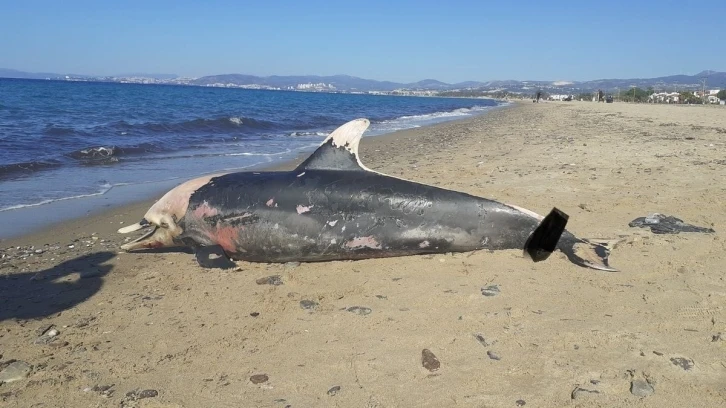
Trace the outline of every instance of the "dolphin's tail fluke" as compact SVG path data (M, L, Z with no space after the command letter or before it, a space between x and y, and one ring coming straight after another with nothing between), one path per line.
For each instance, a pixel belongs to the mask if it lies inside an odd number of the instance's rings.
M618 270L610 266L608 260L611 250L619 240L584 239L580 239L568 234L560 243L559 247L570 261L578 265L600 270L612 272L617 272Z

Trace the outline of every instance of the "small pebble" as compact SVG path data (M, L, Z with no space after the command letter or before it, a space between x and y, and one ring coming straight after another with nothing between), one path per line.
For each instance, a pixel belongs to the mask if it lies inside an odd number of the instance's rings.
M269 285L278 286L284 284L280 275L273 275L271 276L265 277L257 279L256 282L259 285Z
M158 391L153 389L137 390L139 389L128 392L125 396L133 400L137 400L149 398L153 398L158 396Z
M259 384L267 382L269 378L266 374L257 374L250 377L250 381L254 384Z
M303 309L308 310L312 310L316 308L319 304L317 302L310 300L301 300L300 303L300 307Z
M113 395L114 391L112 388L115 385L113 384L109 385L103 385L99 386L99 385L94 386L91 390L95 392L97 392L102 396L108 398L109 398Z
M520 399L515 402L516 406L521 407L526 405L526 401Z
M251 315L249 316L256 317L257 317L261 314L258 312L253 312L249 314Z
M646 397L654 393L654 389L651 384L644 380L638 379L631 382L630 392L634 395L640 397Z
M8 383L21 380L27 377L31 371L32 367L27 363L23 361L14 361L5 367L0 373L0 384L4 383Z
M479 334L474 334L474 336L476 339L482 346L487 347L491 345L491 343L487 342L483 335Z
M422 349L422 366L428 370L432 372L438 370L440 367L440 363L436 356L428 349Z
M334 396L341 390L341 386L334 386L328 390L327 393L330 396Z
M677 357L675 358L671 358L670 361L675 365L687 371L694 367L694 361L686 358Z
M365 307L355 306L347 308L347 311L360 315L367 315L371 313L372 309Z
M500 357L495 353L491 351L487 351L487 354L490 359L497 361L501 360L501 357Z
M588 397L596 394L600 394L600 392L596 390L590 390L578 387L575 387L571 394L571 399L575 400L579 398L580 399Z
M491 285L480 289L483 296L490 297L498 295L500 293L500 289L498 285Z

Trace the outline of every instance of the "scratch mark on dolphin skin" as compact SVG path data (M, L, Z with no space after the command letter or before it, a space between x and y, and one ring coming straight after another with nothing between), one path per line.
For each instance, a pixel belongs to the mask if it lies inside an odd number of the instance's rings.
M308 206L298 205L296 208L298 214L301 214L309 212L314 206L315 205Z
M208 203L205 200L202 204L195 208L193 212L194 216L200 219L211 217L218 215L218 211L216 208L210 207Z
M211 225L218 225L220 222L236 226L252 224L259 222L259 217L253 213L246 212L241 214L237 213L233 213L224 215L216 215L204 218L205 222Z
M303 172L298 175L297 176L297 177L301 177L301 176L305 175L305 172Z
M339 220L333 220L335 221L330 221L329 220L328 225L332 227L336 225L338 221Z
M427 248L431 245L430 244L428 240L425 240L419 244L419 248L423 248L421 249Z
M382 248L379 242L372 236L365 237L356 237L346 243L345 246L349 248L363 248L380 249Z
M268 207L272 207L274 204L274 198L270 198L266 203L267 208Z

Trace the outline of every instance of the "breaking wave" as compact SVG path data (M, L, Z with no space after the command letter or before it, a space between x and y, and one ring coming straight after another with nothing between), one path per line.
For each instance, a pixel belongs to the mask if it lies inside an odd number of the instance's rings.
M156 153L164 150L155 144L147 143L138 145L122 147L118 146L100 146L90 147L74 151L70 153L66 154L66 156L79 162L86 165L99 164L107 164L114 163L119 161L119 156L125 156L142 155L148 153Z
M7 178L31 175L37 172L59 167L62 165L59 161L50 160L52 161L37 161L0 165L0 181Z
M189 133L206 132L215 134L233 131L254 130L269 130L278 128L280 126L273 122L245 117L233 116L208 119L202 118L176 122L155 122L131 123L124 121L114 122L108 125L102 127L119 132L127 132L124 134L132 134L136 132L145 133ZM95 130L104 130L98 128Z

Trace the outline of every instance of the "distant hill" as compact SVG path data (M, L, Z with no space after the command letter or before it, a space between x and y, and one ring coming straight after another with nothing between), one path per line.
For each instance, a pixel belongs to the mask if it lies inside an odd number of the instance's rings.
M0 78L34 79L62 79L67 76L75 78L107 78L103 76L98 76L75 74L42 73L28 72L12 69L0 68ZM178 75L174 74L157 74L135 73L131 73L129 74L121 74L113 76L119 78L127 78L131 77L144 78L149 78L161 80L169 80L178 78Z
M52 79L63 78L64 75L53 73L34 73L21 71L12 69L0 68L0 78L8 78L31 79L44 79L48 78Z
M706 79L706 89L726 89L726 73L708 70L694 75L676 75L653 78L609 79L601 79L579 82L569 81L518 80L468 81L451 84L432 79L426 79L411 83L401 83L389 81L380 81L345 75L322 76L310 75L282 76L259 76L240 74L211 75L193 79L180 78L174 74L154 74L136 73L119 75L114 77L96 77L81 75L68 75L74 78L82 78L86 80L109 81L117 81L121 78L145 78L154 79L153 83L169 83L187 85L243 86L288 89L303 89L329 91L333 90L349 92L392 91L399 89L433 91L444 91L461 89L492 90L531 93L538 89L554 93L590 92L599 89L606 91L623 90L635 86L645 89L652 88L659 90L686 89L701 89L702 79ZM45 73L32 73L9 69L0 68L0 77L11 78L42 79L64 79L67 74Z
M579 83L578 85L588 87L592 89L600 89L611 90L616 88L625 89L635 86L642 88L646 88L650 87L657 88L669 88L677 86L701 88L702 84L701 80L706 78L706 89L726 89L726 72L705 71L695 75L676 75L653 78L619 79L603 79Z
M287 89L289 87L295 87L300 84L321 84L332 85L336 90L347 91L389 91L404 87L403 84L386 81L379 81L366 79L345 75L323 76L308 75L304 76L272 76L262 77L250 75L238 74L227 74L221 75L206 76L193 80L192 83L198 85L228 84L239 85L257 85Z
M149 78L161 80L169 80L178 78L179 76L175 74L170 74L148 73L129 73L127 74L122 74L114 75L114 77L124 77Z

